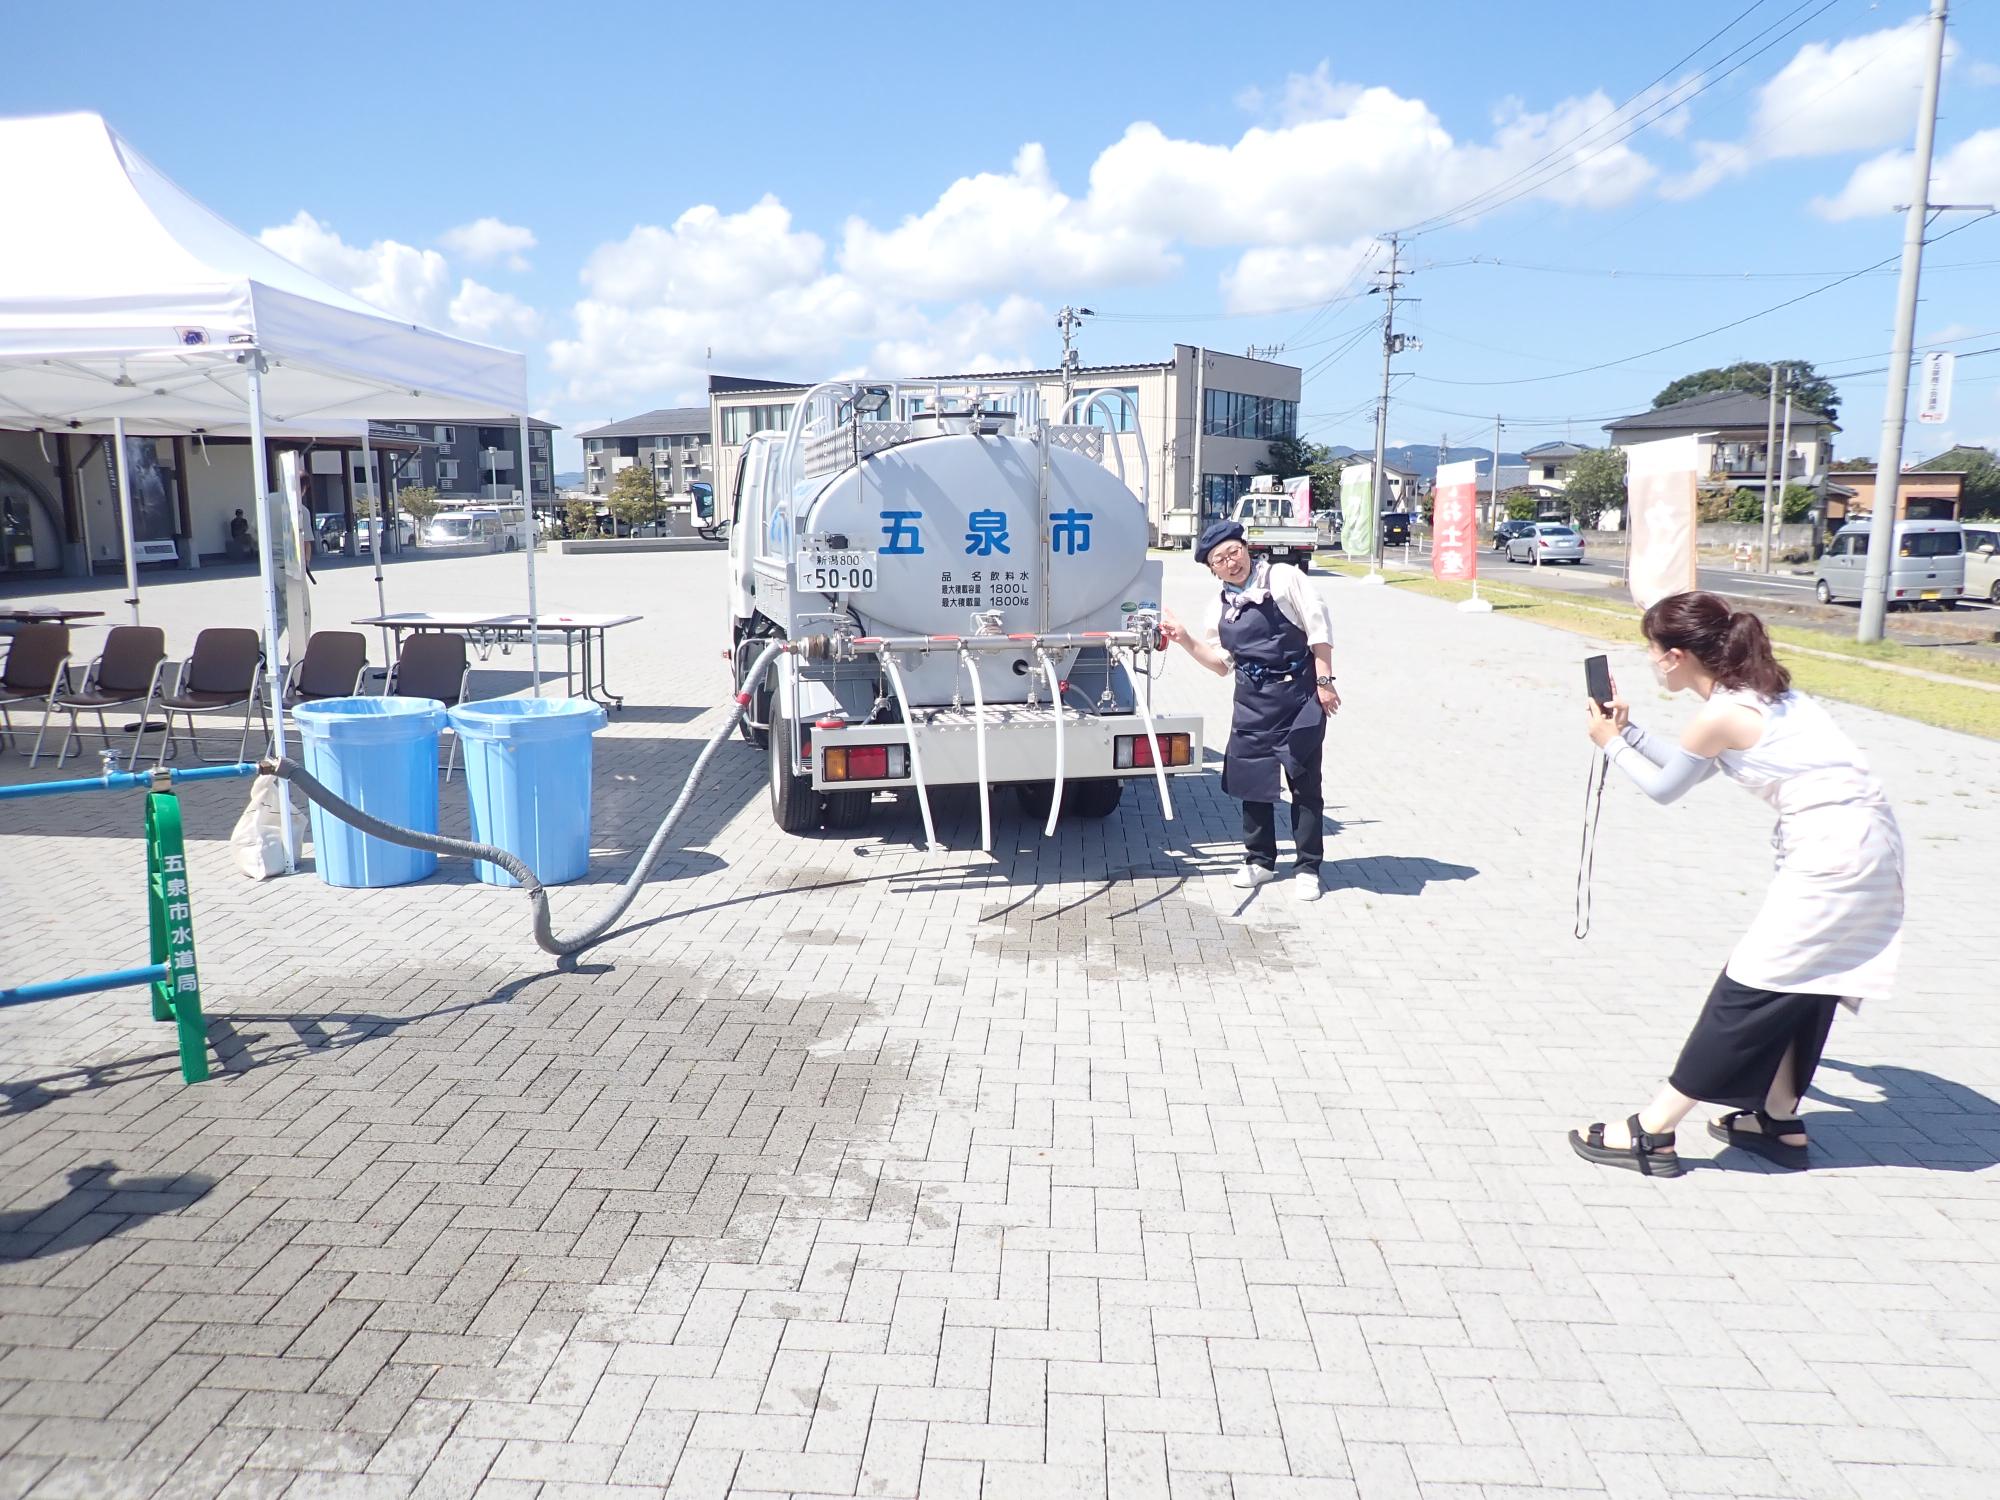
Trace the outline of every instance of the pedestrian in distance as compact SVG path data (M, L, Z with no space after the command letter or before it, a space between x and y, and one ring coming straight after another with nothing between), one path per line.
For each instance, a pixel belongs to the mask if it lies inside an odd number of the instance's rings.
M1276 809L1281 778L1290 785L1295 862L1292 890L1299 901L1318 900L1324 841L1322 755L1326 720L1341 704L1331 667L1331 618L1324 601L1297 567L1251 557L1240 522L1219 521L1207 526L1198 539L1194 559L1208 567L1221 586L1193 631L1167 613L1163 628L1166 635L1212 673L1235 676L1233 713L1222 778L1224 792L1243 801L1245 862L1231 879L1237 888L1252 889L1277 877Z
M1677 744L1641 730L1615 692L1608 711L1587 698L1587 733L1617 767L1656 802L1670 803L1717 772L1764 800L1776 814L1776 872L1764 902L1717 978L1664 1089L1624 1123L1599 1123L1568 1136L1575 1153L1589 1161L1657 1176L1678 1176L1675 1129L1699 1101L1727 1109L1707 1127L1710 1136L1791 1168L1807 1166L1810 1140L1798 1113L1838 1006L1888 998L1893 987L1904 911L1904 850L1897 820L1863 755L1818 703L1792 689L1760 618L1703 591L1662 599L1647 611L1641 625L1656 676L1667 691L1695 693L1704 702ZM1662 892L1657 914L1662 924L1674 922L1671 892Z

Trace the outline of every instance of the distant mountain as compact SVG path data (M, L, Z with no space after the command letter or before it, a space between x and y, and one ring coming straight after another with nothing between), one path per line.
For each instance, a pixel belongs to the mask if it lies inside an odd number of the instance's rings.
M1385 461L1396 468L1417 473L1427 480L1434 480L1442 451L1437 445L1423 444L1389 446L1385 451ZM1445 461L1490 460L1493 451L1482 447L1453 447ZM1334 458L1356 457L1372 461L1372 449L1362 450L1343 445L1333 445L1330 451ZM1519 453L1502 451L1500 461L1502 466L1521 465L1524 461Z
M570 488L581 489L585 483L585 474L581 471L557 473L554 477L554 481L558 489Z

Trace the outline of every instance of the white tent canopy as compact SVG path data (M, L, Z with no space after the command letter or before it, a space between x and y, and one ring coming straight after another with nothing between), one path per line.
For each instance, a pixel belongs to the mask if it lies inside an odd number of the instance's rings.
M14 211L16 229L0 239L0 427L114 433L126 532L127 575L138 612L123 436L183 433L249 436L258 496L272 489L263 438L273 428L336 430L364 421L515 419L525 465L529 448L524 358L389 316L309 274L211 212L137 153L95 113L0 119L0 199ZM266 659L279 751L285 744L271 527L257 528L265 596ZM540 683L531 504L524 518L534 679Z

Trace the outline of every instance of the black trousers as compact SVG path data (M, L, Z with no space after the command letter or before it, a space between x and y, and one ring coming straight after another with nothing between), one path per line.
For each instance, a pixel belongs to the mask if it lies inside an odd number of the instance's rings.
M1793 1083L1802 1097L1812 1081L1839 1000L1834 996L1754 989L1730 978L1726 971L1718 977L1668 1080L1673 1088L1689 1097L1735 1109L1761 1109L1787 1050L1793 1057Z
M1285 777L1291 794L1291 819L1297 866L1300 871L1318 872L1324 852L1322 773L1317 760L1300 775ZM1247 801L1243 803L1243 829L1248 863L1266 869L1275 869L1277 856L1276 803Z

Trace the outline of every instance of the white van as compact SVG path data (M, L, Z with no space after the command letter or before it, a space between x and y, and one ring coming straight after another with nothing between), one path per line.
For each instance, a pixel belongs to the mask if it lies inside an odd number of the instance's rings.
M1896 524L1887 593L1888 607L1931 602L1950 609L1964 593L1966 577L1964 536L1958 521L1904 520ZM1835 538L1817 565L1815 591L1821 603L1860 601L1863 592L1871 521L1850 522Z
M466 548L477 551L513 551L519 547L524 515L522 506L492 506L475 505L440 511L425 528L425 546Z
M1986 600L2000 607L2000 519L1974 519L1963 523L1965 579L1966 597Z

